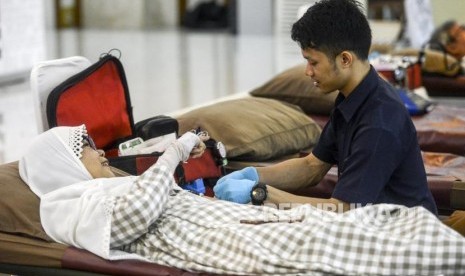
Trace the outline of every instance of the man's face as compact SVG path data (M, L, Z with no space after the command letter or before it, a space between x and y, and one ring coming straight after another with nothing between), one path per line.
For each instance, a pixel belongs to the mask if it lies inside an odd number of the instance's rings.
M446 47L449 53L453 55L458 59L462 59L465 55L465 26L460 26L462 25L455 24L449 31L449 35L452 39L453 37L454 42L449 43Z
M108 163L108 160L104 157L105 155L103 151L94 149L88 145L84 145L82 153L81 161L89 172L93 178L106 178L115 176L113 172L112 172Z
M335 60L331 61L323 52L313 49L309 48L301 51L303 56L307 61L307 64L305 74L310 77L313 81L315 86L319 88L322 93L329 93L342 88L343 86L343 79L340 73L341 72L336 61Z

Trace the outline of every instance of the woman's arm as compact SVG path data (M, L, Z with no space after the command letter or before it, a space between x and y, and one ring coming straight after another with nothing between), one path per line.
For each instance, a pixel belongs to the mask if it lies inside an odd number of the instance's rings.
M172 188L175 184L172 176L179 162L187 160L193 151L197 156L199 149L203 145L198 136L192 133L186 133L173 143L166 150L156 163L140 176L136 180L127 194L117 197L112 215L111 240L111 247L114 248L131 242L146 232L149 226L160 216L167 201Z
M291 209L303 204L309 204L314 207L323 209L327 211L342 212L346 211L350 209L350 204L347 203L334 198L320 198L301 196L295 195L275 188L271 186L267 186L268 194L266 202L265 200L265 205L272 206L279 209Z
M149 226L160 216L167 201L174 181L171 173L165 166L153 166L140 176L136 180L127 194L117 197L115 203L112 214L111 233L110 247L113 248L130 243L146 232Z

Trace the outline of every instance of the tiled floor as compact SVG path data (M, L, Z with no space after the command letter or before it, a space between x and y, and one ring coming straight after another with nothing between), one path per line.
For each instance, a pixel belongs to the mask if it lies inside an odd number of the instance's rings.
M300 55L300 49L288 37L264 36L236 36L225 33L187 32L179 30L141 31L63 30L65 31L47 33L47 59L52 59L77 55L82 55L95 62L101 54L113 48L118 48L122 52L121 60L125 68L134 112L135 121L159 114L165 114L185 107L202 103L220 97L249 90L262 84L278 72L303 61ZM31 140L37 133L32 97L30 92L28 76L14 83L0 85L0 163L17 160Z

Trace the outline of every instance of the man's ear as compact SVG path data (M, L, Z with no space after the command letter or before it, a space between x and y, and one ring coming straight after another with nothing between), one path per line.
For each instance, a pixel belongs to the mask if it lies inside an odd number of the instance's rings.
M348 51L344 51L340 53L341 61L341 63L343 67L347 67L351 65L353 61L354 57L352 53Z

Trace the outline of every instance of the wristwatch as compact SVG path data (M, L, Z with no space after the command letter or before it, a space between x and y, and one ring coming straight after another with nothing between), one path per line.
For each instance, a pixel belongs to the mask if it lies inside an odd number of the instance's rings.
M259 183L254 186L253 187L251 191L251 200L253 205L263 205L264 202L267 198L267 189L265 184Z

